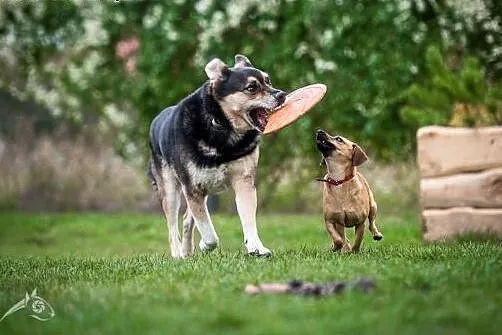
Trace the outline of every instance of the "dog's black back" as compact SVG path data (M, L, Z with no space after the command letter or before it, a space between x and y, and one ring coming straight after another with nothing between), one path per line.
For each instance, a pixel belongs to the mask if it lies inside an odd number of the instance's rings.
M242 157L249 154L258 146L260 139L260 133L256 130L249 130L243 134L239 134L234 130L225 116L220 106L211 93L209 83L205 83L202 87L176 105L168 107L161 112L152 122L150 129L150 146L154 165L160 171L162 164L166 164L174 168L183 183L188 183L189 176L185 169L187 161L191 161L199 167L215 167ZM210 154L199 146L201 142L208 147L214 149Z

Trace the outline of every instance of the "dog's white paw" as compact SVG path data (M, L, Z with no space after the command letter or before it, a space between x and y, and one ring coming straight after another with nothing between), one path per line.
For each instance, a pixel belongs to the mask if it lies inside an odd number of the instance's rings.
M378 241L382 240L383 239L383 235L381 233L377 233L373 235L373 240Z
M184 258L184 257L180 249L178 248L172 248L171 251L171 257L175 259L179 259Z
M272 255L272 251L265 247L264 247L262 243L261 242L251 243L247 242L249 243L246 243L246 247L248 255L257 256L263 256L267 257Z
M182 245L179 236L170 236L169 240L170 254L172 258L177 259L182 258L182 251L181 253Z
M181 255L182 258L186 258L191 257L194 253L193 247L192 246L188 246L188 247L183 246L182 248Z
M199 243L199 249L202 251L206 252L214 250L217 246L218 245L218 241L210 242L207 243L205 242L201 239Z

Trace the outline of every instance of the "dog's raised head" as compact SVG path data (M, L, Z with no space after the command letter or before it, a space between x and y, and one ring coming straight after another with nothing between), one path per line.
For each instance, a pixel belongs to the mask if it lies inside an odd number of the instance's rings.
M282 104L286 98L286 93L280 90L273 88L268 74L254 67L251 63L248 58L242 55L235 55L235 66L231 68L218 58L213 59L206 65L205 70L210 82L212 89L212 93L220 105L225 115L237 132L244 132L253 129L263 132L267 124L267 119L270 112Z
M332 136L323 130L318 130L316 133L316 142L318 150L322 153L324 159L329 168L329 164L335 164L338 166L342 166L346 170L352 167L358 166L364 163L368 158L365 152L355 143L339 135Z

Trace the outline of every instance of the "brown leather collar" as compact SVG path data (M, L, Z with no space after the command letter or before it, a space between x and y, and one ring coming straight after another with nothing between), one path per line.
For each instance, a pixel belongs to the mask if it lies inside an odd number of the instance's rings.
M326 179L316 178L317 181L325 182L331 185L336 186L342 185L344 183L353 179L354 175L355 174L351 174L347 176L342 180L337 180L332 178L328 176Z

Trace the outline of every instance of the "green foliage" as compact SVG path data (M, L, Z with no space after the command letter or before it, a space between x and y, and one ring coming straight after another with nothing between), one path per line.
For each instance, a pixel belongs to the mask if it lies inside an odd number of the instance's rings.
M416 128L432 124L461 126L486 125L502 124L502 83L490 83L485 80L485 76L478 60L473 57L466 58L460 68L456 70L445 64L443 57L439 48L430 46L427 50L426 57L426 78L423 84L413 84L404 94L408 101L408 105L402 108L401 114L404 121Z
M15 1L0 3L0 44L5 46L0 53L0 68L3 72L0 86L22 97L33 98L51 109L55 117L61 117L104 131L116 133L116 147L125 157L145 156L148 124L161 109L175 103L206 81L202 67L213 57L219 57L231 64L235 53L245 53L254 64L270 73L275 86L289 91L314 82L326 83L329 91L323 101L309 115L277 134L265 137L261 157L260 181L272 188L281 177L281 171L302 162L294 180L300 184L317 169L318 155L312 141L313 130L320 127L342 134L358 142L373 156L388 160L408 158L413 148L416 124L412 121L414 112L401 113L403 89L416 82L420 82L425 65L422 55L430 44L448 46L459 45L479 56L492 78L496 78L502 63L500 53L500 16L496 13L500 7L495 0L481 0L482 13L469 11L470 6L456 2L441 2L430 0L324 1L277 0L271 1L249 0L171 1L55 1L45 2ZM132 39L139 42L138 49L128 56L119 56L118 44ZM427 113L429 122L445 122L438 115ZM438 105L446 98L430 92ZM492 37L482 43L478 41L481 33Z

